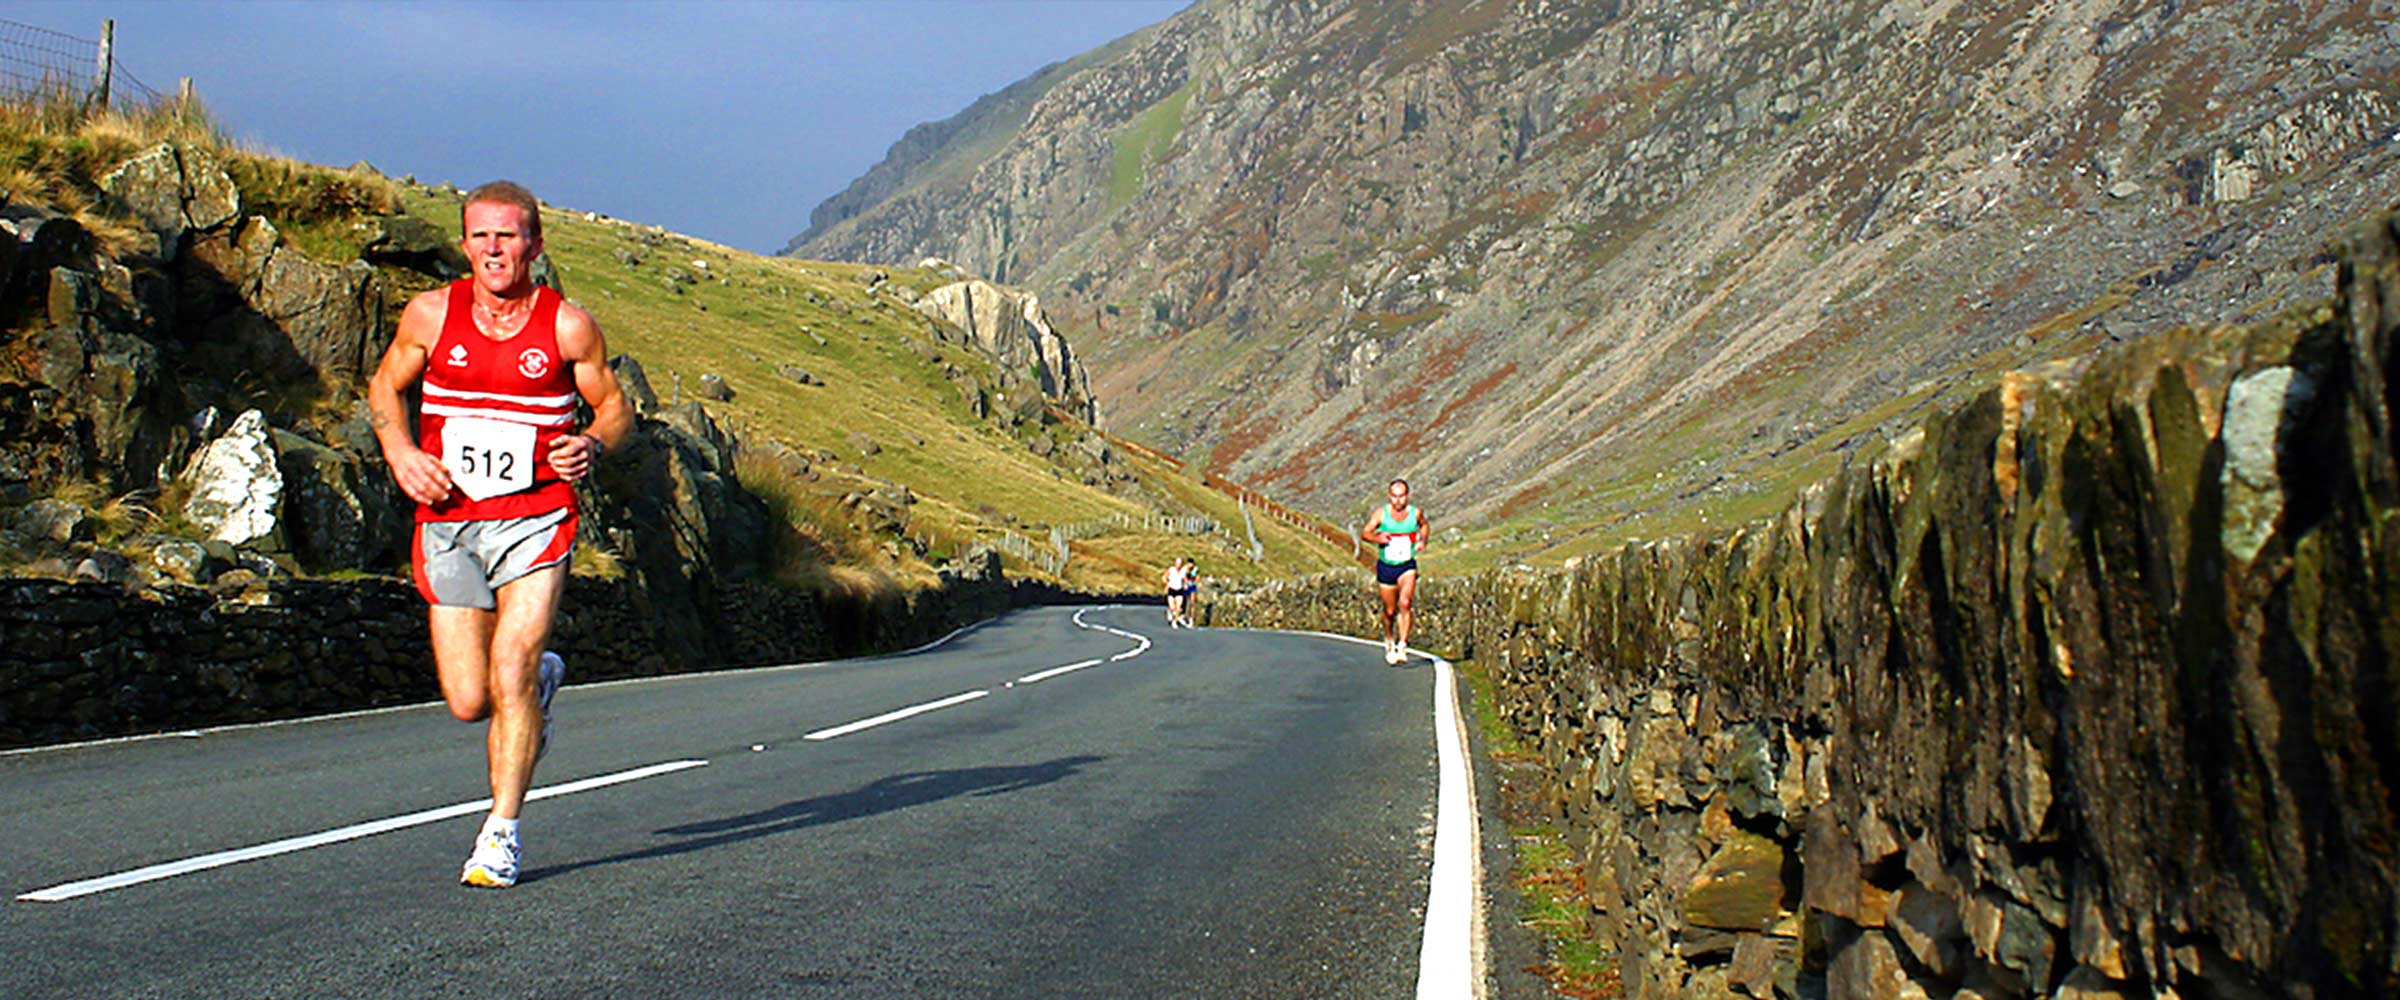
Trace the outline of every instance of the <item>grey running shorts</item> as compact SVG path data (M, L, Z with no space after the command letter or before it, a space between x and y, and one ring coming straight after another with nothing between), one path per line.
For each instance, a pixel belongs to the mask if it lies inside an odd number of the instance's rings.
M414 577L419 591L430 604L493 610L496 606L496 589L537 570L562 563L571 556L578 520L573 507L545 514L509 519L419 522L414 537Z

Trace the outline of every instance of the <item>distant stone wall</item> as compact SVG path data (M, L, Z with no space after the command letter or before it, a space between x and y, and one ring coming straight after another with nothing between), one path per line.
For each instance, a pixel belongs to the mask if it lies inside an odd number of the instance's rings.
M2400 788L2400 531L2393 421L2400 403L2400 222L2384 216L2345 240L2335 303L2251 327L2176 331L2108 352L2082 372L2024 371L1807 493L1780 518L1720 534L1626 546L1566 570L1427 580L1421 642L1489 665L1504 715L1548 765L1540 798L1580 851L1590 894L1630 996L2024 997L2400 996ZM1312 625L1369 634L1366 580L1352 572L1217 601L1217 624Z
M195 587L143 588L34 579L0 580L0 748L438 700L422 599L400 579L265 580L222 592ZM718 583L716 630L729 656L718 660L671 637L639 588L582 578L571 579L552 643L570 662L574 682L836 657L913 646L1019 605L1058 598L1047 588L1014 586L995 572L945 572L938 587L876 601L846 604L758 583Z

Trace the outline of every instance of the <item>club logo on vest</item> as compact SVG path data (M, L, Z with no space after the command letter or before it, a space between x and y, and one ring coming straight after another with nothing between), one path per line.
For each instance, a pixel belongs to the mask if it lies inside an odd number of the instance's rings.
M550 371L551 360L547 354L538 348L529 348L520 355L518 371L528 379L540 379Z
M466 367L469 363L467 348L463 345L454 344L451 349L446 363L453 367Z

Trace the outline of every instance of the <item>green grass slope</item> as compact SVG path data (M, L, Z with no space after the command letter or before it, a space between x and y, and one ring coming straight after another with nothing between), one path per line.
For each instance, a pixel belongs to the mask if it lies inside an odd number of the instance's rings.
M991 418L979 417L944 368L960 368L987 387L998 383L991 359L938 333L938 323L912 308L914 298L952 279L938 272L761 256L626 221L552 207L544 215L546 245L566 293L599 321L612 351L638 359L662 403L694 398L704 375L716 375L733 389L733 398L704 404L754 448L772 444L836 460L813 463L819 479L787 488L821 498L814 508L826 511L839 497L883 484L905 485L916 498L904 547L935 561L1012 533L1047 551L1049 528L1161 516L1209 518L1225 531L1190 536L1130 527L1072 541L1062 574L1011 556L1009 571L1093 590L1148 590L1173 555L1199 555L1217 576L1256 580L1324 568L1347 556L1314 536L1259 518L1261 557L1254 559L1235 503L1159 467L1121 455L1115 459L1137 477L1134 488L1113 491L1088 485L1069 468L1028 448L1031 436L1073 437L1082 429L1043 413L1012 427L1005 398L994 402ZM446 189L411 188L403 197L406 212L455 228L459 196ZM823 384L802 384L778 372L789 366L807 371Z
M798 586L904 586L932 580L931 567L981 542L1001 547L1010 572L1090 591L1149 591L1174 556L1193 554L1218 578L1255 579L1318 570L1347 555L1313 536L1261 519L1255 549L1236 505L1165 468L1114 453L1101 460L1098 436L1032 400L1006 398L1025 373L1001 373L960 334L912 308L922 294L954 279L952 274L760 256L639 224L551 205L544 214L548 253L562 289L599 321L613 353L636 358L663 405L696 399L705 375L724 379L734 395L702 404L743 442L739 473L823 565L778 576ZM347 261L393 216L413 216L450 235L458 232L460 191L301 163L230 144L197 104L99 114L65 96L0 105L0 173L10 202L68 213L94 234L102 254L146 253L148 234L99 195L98 178L163 139L210 149L239 186L244 215L264 214L301 253L329 264ZM290 424L328 427L344 418L359 386L312 385L252 393ZM99 483L46 483L47 492L103 512L140 507L141 530L175 532L180 497L174 485L114 504ZM383 337L407 297L438 283L422 273L385 267ZM911 497L905 529L868 513L860 497L901 495ZM42 316L31 307L1 343L21 346ZM1067 540L1064 565L1055 560L1054 526ZM579 572L606 574L605 564L578 564ZM1211 522L1212 531L1170 531Z

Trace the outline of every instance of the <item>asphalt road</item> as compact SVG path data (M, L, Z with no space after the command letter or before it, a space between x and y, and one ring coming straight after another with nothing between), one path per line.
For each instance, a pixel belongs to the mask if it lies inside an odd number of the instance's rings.
M16 899L0 905L0 997L426 996L1127 997L1397 997L1415 992L1434 835L1436 756L1428 661L1387 668L1376 648L1296 635L1166 629L1153 608L1022 611L914 653L885 658L577 687L559 695L557 740L536 778L537 789L615 775L615 783L548 796L525 810L526 877L512 891L465 890L455 879L483 810L482 728L452 722L440 706L0 756L0 883L12 897L195 858L458 805L450 817L45 902ZM934 703L944 706L861 729L851 724Z

